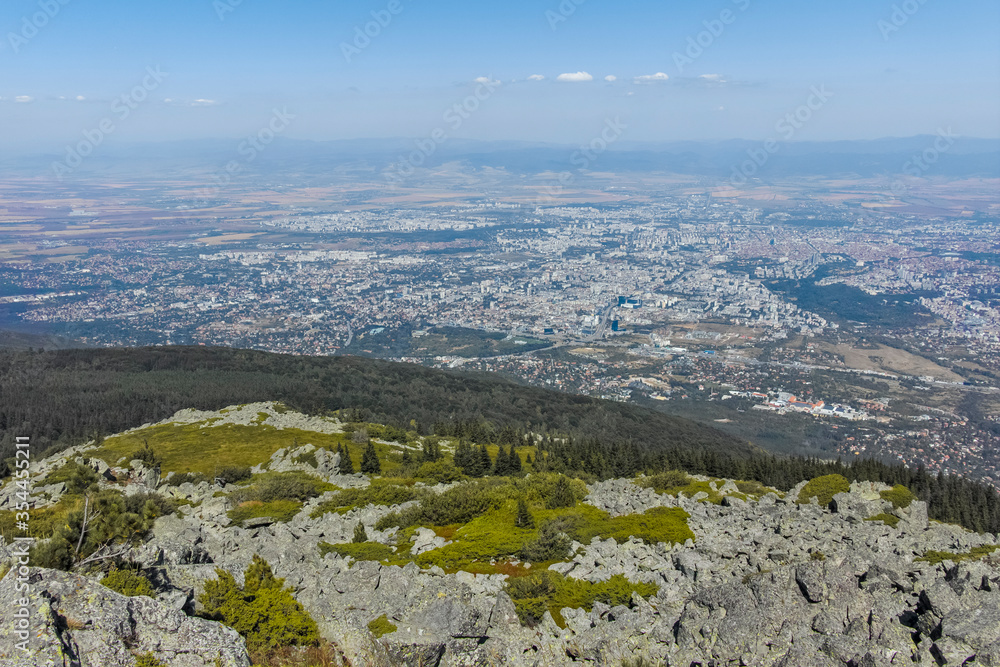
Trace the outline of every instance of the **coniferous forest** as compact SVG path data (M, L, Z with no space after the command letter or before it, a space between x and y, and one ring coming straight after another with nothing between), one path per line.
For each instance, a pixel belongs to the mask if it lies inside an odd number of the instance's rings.
M512 450L529 444L538 448L534 467L590 479L624 477L675 469L697 474L756 481L783 490L820 475L839 473L852 480L868 480L905 485L929 505L930 517L979 531L1000 532L1000 496L992 487L959 477L928 474L925 470L868 460L854 460L850 464L797 457L778 457L705 425L636 406L523 386L497 376L439 371L418 366L351 357L309 357L278 355L253 351L198 347L172 348L0 352L0 473L5 475L15 436L30 436L35 457L167 417L184 408L216 410L230 405L260 401L280 401L294 409L314 415L339 410L351 421L379 423L428 435L450 436L460 440L454 463L476 476L491 470L485 444L500 445L502 454L494 466L513 476L520 473L520 461Z

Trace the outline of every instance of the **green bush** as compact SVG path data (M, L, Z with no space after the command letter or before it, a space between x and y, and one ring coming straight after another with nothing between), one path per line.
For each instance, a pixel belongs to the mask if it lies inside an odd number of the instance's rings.
M177 512L177 503L173 500L153 491L145 491L129 496L125 496L125 508L127 512L138 514L146 511L147 505L152 509L156 518L172 515Z
M681 471L673 470L670 470L652 475L640 480L639 485L651 489L660 494L676 495L676 490L688 485L692 480L687 474Z
M502 492L497 493L498 488L508 486L496 480L479 480L454 487L441 494L429 494L422 496L420 504L402 511L392 513L381 518L375 526L379 531L394 526L404 529L414 525L437 526L466 523L492 509L501 508L507 499Z
M207 476L202 473L195 473L188 472L184 473L176 473L170 476L169 479L165 482L167 486L177 487L185 483L190 483L196 485L209 480Z
M152 598L156 596L155 590L147 577L140 571L129 569L120 569L114 568L102 578L101 584L114 591L129 597L146 596Z
M566 558L572 542L570 535L579 528L579 522L574 523L565 519L556 518L545 522L539 529L537 539L524 545L521 550L520 555L523 560L535 563L554 560L562 560Z
M293 460L298 463L310 466L314 468L318 468L318 461L315 449L299 455Z
M620 544L627 542L630 537L635 537L648 544L667 543L683 543L688 539L695 540L695 536L688 526L687 521L690 515L682 509L657 507L642 514L635 514L608 518L600 522L584 525L578 532L577 540L585 543L594 537L605 539L611 538Z
M45 542L37 543L31 550L31 561L33 565L44 568L68 570L99 551L135 541L146 535L157 515L157 509L153 501L147 501L140 514L127 511L127 503L124 495L115 490L104 490L89 495L80 508L68 512L55 529L51 538ZM88 519L87 530L83 531L86 511Z
M891 490L879 492L883 500L890 501L895 509L906 509L913 501L917 499L910 489L902 485L895 485Z
M384 544L373 542L334 544L323 542L319 546L321 557L329 553L334 553L342 557L350 557L357 561L383 561L394 556L392 548Z
M302 508L302 503L295 500L273 500L268 502L254 501L246 501L227 512L227 516L237 525L241 525L249 519L262 518L270 518L279 523L286 523L296 516Z
M217 471L215 475L216 479L220 480L226 484L234 484L251 479L252 475L252 469L248 466L224 466Z
M564 476L560 476L552 489L546 497L546 506L550 509L556 509L572 507L576 504L577 499L569 479Z
M365 507L371 505L392 506L415 500L428 492L401 485L386 482L382 480L374 480L368 487L348 489L338 492L328 501L321 503L312 513L312 518L317 518L327 513Z
M461 480L466 478L461 469L455 466L451 461L445 459L441 459L436 461L429 461L421 464L416 473L418 478L437 483L449 483Z
M368 541L368 537L363 523L359 521L355 527L352 542L356 544L364 543Z
M133 450L129 456L129 460L141 460L147 467L152 468L157 466L160 464L160 460L145 441L143 447L137 450Z
M549 570L543 570L526 576L509 579L506 586L506 591L513 601L522 624L532 626L539 622L547 608L559 625L566 626L559 611L564 608L579 608L590 611L594 602L600 601L611 606L626 605L631 607L633 592L645 597L655 596L659 589L656 585L630 582L623 575L615 575L606 581L595 583L565 577Z
M376 638L380 638L397 630L397 626L390 622L385 614L373 620L367 624L368 628Z
M294 598L290 589L284 588L284 580L275 578L267 562L255 555L251 564L245 572L245 583L241 588L230 573L217 568L217 579L205 581L205 589L199 599L204 608L206 617L219 621L235 630L246 639L248 648L252 651L272 649L288 646L316 646L319 641L318 627L311 617Z
M256 476L250 485L236 489L228 496L235 505L254 501L264 503L285 500L290 500L302 502L320 495L325 491L335 487L310 475L298 472L289 472L285 473L267 473Z
M824 507L829 506L833 499L833 496L839 493L845 493L850 491L850 483L843 475L834 474L815 478L808 482L801 490L797 500L798 504L808 504L811 498L816 497L819 505Z
M937 565L945 561L951 561L956 563L973 560L980 560L999 550L1000 546L988 546L973 547L969 552L959 553L936 551L928 551L921 557L916 558L915 560L931 563L933 565Z
M61 483L65 483L67 494L81 494L100 480L97 473L89 466L70 461L58 469L50 473L39 485L44 486Z
M157 659L151 651L146 653L135 655L136 661L136 667L168 667L165 663Z

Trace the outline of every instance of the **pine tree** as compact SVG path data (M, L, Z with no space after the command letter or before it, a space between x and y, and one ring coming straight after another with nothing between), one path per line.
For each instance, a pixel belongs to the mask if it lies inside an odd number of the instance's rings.
M509 462L507 454L503 447L500 447L498 453L494 466L493 473L494 476L506 476L510 474Z
M367 474L381 474L381 465L373 442L370 439L364 453L361 464L361 472Z
M479 445L479 464L477 467L477 476L483 476L489 474L491 468L493 463L487 449L484 445Z
M520 528L530 529L535 527L535 522L533 517L530 512L524 497L518 500L517 513L515 520L515 525Z
M508 459L508 468L511 474L517 474L521 473L523 469L520 457L511 445L508 451L507 461Z
M363 523L359 521L355 527L352 542L355 543L364 543L368 541L368 537Z
M553 489L552 495L547 499L547 507L550 509L557 509L561 508L572 507L576 505L576 500L569 479L561 475Z
M340 453L341 457L339 465L339 472L342 474L352 474L355 472L349 449L347 446L338 446L338 452Z

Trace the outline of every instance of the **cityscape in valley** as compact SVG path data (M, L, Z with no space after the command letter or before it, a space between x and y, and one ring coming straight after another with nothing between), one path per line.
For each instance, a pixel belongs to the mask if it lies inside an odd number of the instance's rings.
M436 173L444 182L470 181L445 193L427 195L423 184L351 182L300 187L243 183L207 194L197 183L147 181L142 195L80 182L65 184L61 201L29 183L7 189L0 204L9 241L0 247L1 307L4 327L64 336L88 346L198 345L240 347L292 354L368 356L445 368L494 372L537 386L639 404L704 421L777 451L835 458L873 457L945 473L960 473L1000 486L1000 223L995 178L921 179L900 189L877 179L788 179L737 187L684 176L577 174L573 188L524 183L524 178L447 164Z

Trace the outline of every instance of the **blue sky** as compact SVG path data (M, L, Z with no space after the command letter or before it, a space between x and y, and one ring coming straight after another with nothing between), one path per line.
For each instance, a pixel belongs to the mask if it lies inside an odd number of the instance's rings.
M573 143L594 138L609 119L619 119L629 142L774 137L796 140L857 139L928 134L945 127L962 136L1000 137L1000 4L993 0L781 0L645 1L614 3L603 0L475 0L381 0L358 2L327 0L4 0L0 9L0 117L5 129L0 144L60 145L110 120L109 142L240 137L266 126L277 108L296 116L282 132L293 139L328 139L427 136L439 128L456 137ZM775 128L790 113L800 115L792 137L781 136ZM380 12L384 26L369 25L370 43L353 40ZM460 123L445 120L455 104L466 104ZM585 73L593 80L559 81L559 75ZM150 78L150 67L166 76Z

